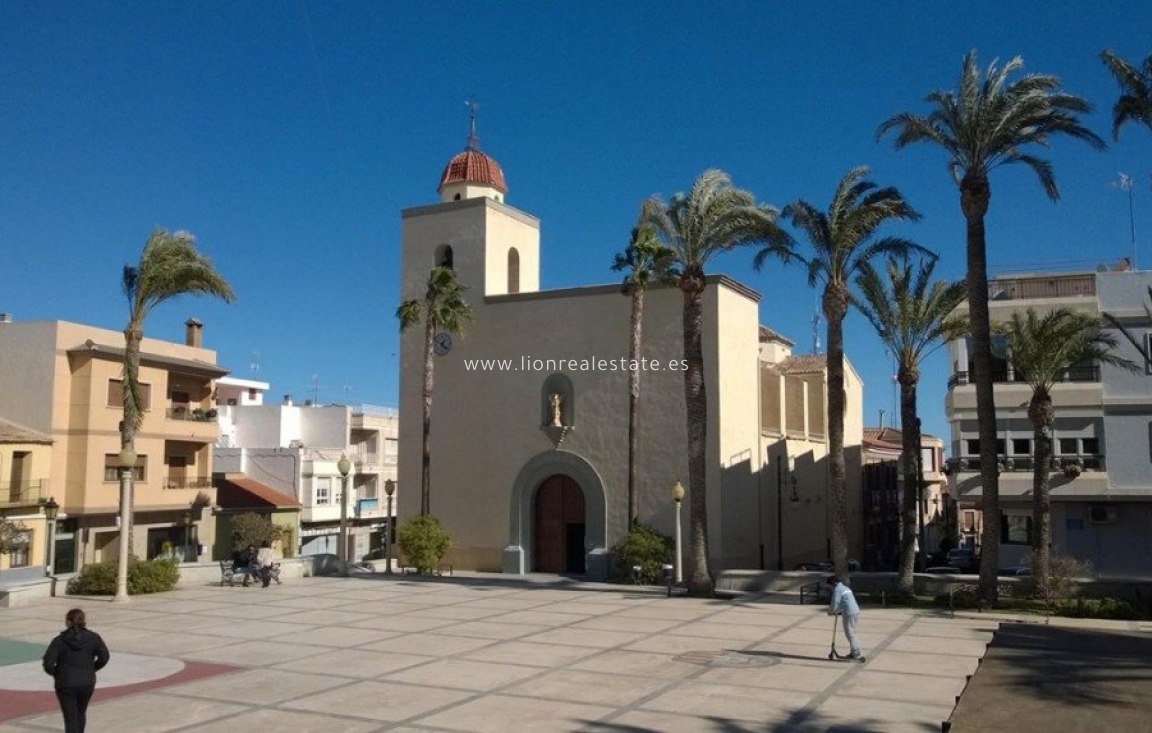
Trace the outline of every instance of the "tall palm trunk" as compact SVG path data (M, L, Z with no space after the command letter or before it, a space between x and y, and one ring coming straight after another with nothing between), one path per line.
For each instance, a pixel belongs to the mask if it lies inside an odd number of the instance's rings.
M629 443L628 468L628 513L629 527L635 526L639 519L639 503L637 481L639 428L638 423L639 413L638 406L640 391L640 374L639 363L641 356L641 346L644 300L644 288L633 284L631 288L631 321L629 399L629 415L628 438Z
M143 330L141 324L131 323L125 330L125 372L121 386L122 390L123 416L120 426L122 448L130 448L135 452L136 425L141 421L142 407L139 403L139 372L141 343L143 338ZM134 481L121 481L120 503L127 508L127 527L121 527L121 535L127 544L129 558L134 555L134 542L132 528L134 524ZM125 468L121 467L121 471L128 470L134 472L134 467Z
M1030 400L1028 414L1034 428L1033 505L1033 545L1034 555L1033 572L1038 584L1038 589L1046 595L1050 578L1050 554L1051 536L1049 462L1052 454L1052 429L1055 413L1050 393L1046 390L1036 390Z
M901 365L898 372L898 381L900 385L900 404L902 429L903 489L901 504L901 542L897 584L899 593L907 597L914 595L915 550L917 539L917 520L920 497L919 484L921 479L918 469L919 444L920 440L917 418L917 386L919 374L916 369Z
M976 393L983 515L980 574L978 592L979 598L989 604L997 601L997 578L1000 530L1000 512L996 423L996 412L993 387L991 337L989 308L984 218L990 202L990 185L985 175L969 172L963 177L960 186L962 212L966 220L967 282L972 340L972 358Z
M421 489L421 504L420 515L425 516L430 514L430 431L432 412L432 399L434 375L434 338L437 327L436 320L430 312L426 318L425 360L422 398L423 402L422 464Z
M846 398L844 385L843 320L847 311L848 292L842 284L831 283L824 290L823 309L828 322L827 334L828 344L828 379L829 475L831 498L831 550L835 574L842 579L848 579L848 550L847 493L844 448L844 418Z
M683 322L684 356L686 364L685 379L688 443L690 525L689 530L690 556L686 585L690 595L709 596L713 593L713 582L709 567L707 532L706 475L707 421L708 416L702 345L703 311L702 295L705 284L703 272L696 267L681 277L681 287L684 299Z

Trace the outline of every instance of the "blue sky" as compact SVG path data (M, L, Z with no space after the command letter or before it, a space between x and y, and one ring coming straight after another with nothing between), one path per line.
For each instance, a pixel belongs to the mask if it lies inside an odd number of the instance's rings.
M1118 88L1096 56L1107 47L1136 62L1152 51L1152 13L1145 2L623 3L175 2L72 3L8 0L0 5L0 179L0 308L20 321L64 319L120 330L127 315L118 280L154 227L189 230L238 293L236 304L182 298L151 314L147 335L179 341L189 315L205 322L205 343L237 377L250 377L254 354L274 396L395 404L400 209L435 202L439 172L466 141L468 97L479 100L481 148L502 163L509 185L508 202L542 220L542 286L546 288L613 282L612 255L624 246L642 198L685 190L703 169L719 166L762 201L780 206L802 197L823 208L847 169L868 164L877 183L897 186L923 215L922 223L890 229L941 253L940 276L963 277L964 226L941 152L922 146L901 151L874 140L876 126L898 111L924 112L923 95L954 86L964 52L976 47L982 64L1022 54L1030 71L1055 74L1096 107L1085 123L1111 144L1103 154L1072 140L1056 140L1050 152L1063 198L1051 204L1027 169L997 171L987 224L990 270L1093 267L1130 254L1128 198L1113 185L1120 170L1135 176L1134 207L1141 268L1152 264L1152 134L1131 126L1112 144L1109 113ZM712 266L762 292L761 320L810 351L816 296L798 268L751 269L752 252L733 252ZM891 364L863 317L853 313L846 324L846 352L866 382L865 423L892 409ZM927 431L948 435L942 409L948 365L939 353L925 364L920 405Z

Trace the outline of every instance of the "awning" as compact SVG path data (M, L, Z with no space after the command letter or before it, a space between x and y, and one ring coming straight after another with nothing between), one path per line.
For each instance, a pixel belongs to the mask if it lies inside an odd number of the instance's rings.
M213 477L213 483L217 490L217 505L224 509L302 509L301 503L291 496L249 478L242 474L219 474Z

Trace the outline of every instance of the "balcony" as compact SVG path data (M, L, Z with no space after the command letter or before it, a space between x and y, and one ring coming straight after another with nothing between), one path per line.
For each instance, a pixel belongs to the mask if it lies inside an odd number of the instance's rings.
M1090 454L1092 455L1058 456L1052 457L1049 466L1051 472L1056 473L1067 470L1071 471L1073 466L1077 466L1084 471L1106 471L1106 462L1104 454ZM1001 473L1033 472L1034 460L1031 456L1021 456L1005 457L1001 456L998 462ZM980 472L980 458L970 456L959 459L958 467L961 472Z
M1064 372L1056 381L1063 383L1088 383L1100 381L1100 368L1096 365L1084 367L1075 367ZM996 370L992 372L993 383L1009 383L1026 384L1027 380L1022 375L1002 370ZM970 385L970 373L966 371L961 371L953 374L948 381L948 389L950 390L957 386Z
M351 457L356 465L358 470L377 470L382 467L389 466L395 466L397 461L397 456L384 454L362 452L358 452Z
M0 482L0 506L37 505L48 498L49 483L47 479L38 480L9 482Z
M168 489L210 489L213 485L211 477L196 477L172 476L164 478L163 483L163 488Z
M1065 298L1095 295L1095 278L1093 274L1076 274L1041 277L995 279L989 282L989 299L993 301L1036 299L1047 298Z
M166 411L167 419L200 422L206 422L215 423L217 420L217 410L213 409L192 408L182 405L175 405Z

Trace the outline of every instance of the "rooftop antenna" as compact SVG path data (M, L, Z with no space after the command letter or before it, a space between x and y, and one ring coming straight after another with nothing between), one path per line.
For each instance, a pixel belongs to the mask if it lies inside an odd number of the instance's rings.
M320 384L319 379L317 374L314 374L312 379L313 383L313 397L312 401L313 405L318 405L318 393L320 388Z
M1118 180L1112 184L1123 191L1127 191L1128 197L1130 221L1130 234L1132 249L1132 269L1137 270L1137 249L1134 225L1133 194L1132 192L1133 186L1132 177L1122 172L1118 172Z
M250 370L253 376L258 374L260 366L259 361L259 357L260 355L258 351L253 351L250 364Z
M884 417L886 410L880 407L879 412L879 425L882 431L884 427Z
M466 146L466 150L471 151L479 151L479 140L476 131L476 115L479 105L472 97L465 102L469 109L470 118L469 129L469 134Z

